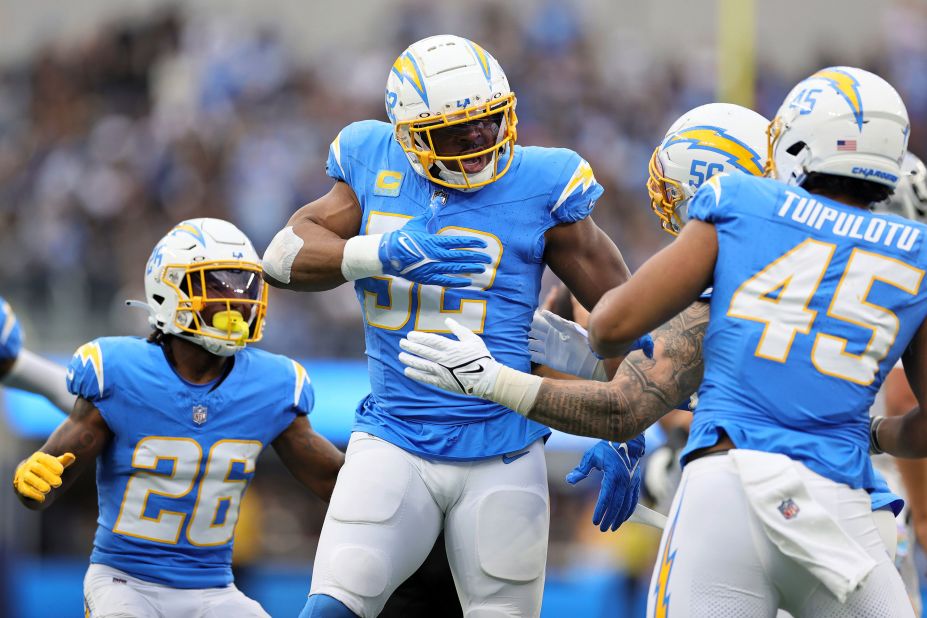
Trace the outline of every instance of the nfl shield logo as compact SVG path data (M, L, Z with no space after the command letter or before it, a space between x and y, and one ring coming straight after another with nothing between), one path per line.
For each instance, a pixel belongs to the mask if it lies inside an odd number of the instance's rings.
M202 425L207 419L207 413L208 411L206 406L199 405L195 405L192 409L192 416L194 423L198 425Z
M800 510L797 504L790 498L782 501L778 508L780 512L786 520L791 520L798 514Z

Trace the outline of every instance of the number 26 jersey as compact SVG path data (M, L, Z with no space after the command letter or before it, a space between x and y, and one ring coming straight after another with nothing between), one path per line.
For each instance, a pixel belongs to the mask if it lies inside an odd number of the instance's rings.
M68 367L68 390L92 402L114 435L97 460L99 516L91 562L108 565L147 581L178 588L224 587L232 582L231 563L233 536L242 496L254 474L257 456L299 416L311 412L314 394L305 371L296 361L249 347L234 355L234 365L223 381L199 386L185 381L172 369L161 346L135 337L109 337L89 342L77 350Z

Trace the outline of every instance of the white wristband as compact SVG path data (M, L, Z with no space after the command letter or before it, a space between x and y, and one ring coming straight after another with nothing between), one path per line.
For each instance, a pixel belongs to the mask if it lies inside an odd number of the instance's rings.
M527 415L533 407L542 381L541 377L515 370L505 366L501 366L495 382L486 398L496 402L523 415Z
M383 275L383 266L379 256L379 245L383 235L378 234L356 236L348 240L344 248L341 271L347 281L352 281L373 276Z

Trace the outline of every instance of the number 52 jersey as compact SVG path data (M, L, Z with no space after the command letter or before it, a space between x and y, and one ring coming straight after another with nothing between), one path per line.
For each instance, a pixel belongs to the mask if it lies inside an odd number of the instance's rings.
M178 588L224 587L232 582L231 561L233 534L243 493L254 474L256 458L297 416L310 413L314 394L304 368L288 358L247 347L235 355L233 367L222 382L196 386L183 380L170 365L161 346L135 337L100 338L79 348L68 366L68 390L92 402L114 435L96 462L99 514L91 562L108 565L147 581Z
M723 429L739 448L782 453L826 477L854 488L874 489L876 484L868 451L869 409L881 384L927 315L925 225L892 215L877 214L768 179L722 173L701 186L688 209L689 217L714 224L718 240L709 325L704 344L705 373L688 443L683 455L714 443Z
M538 298L544 265L545 232L557 224L575 222L588 217L602 191L588 163L571 150L515 146L510 168L502 178L474 192L445 190L414 173L388 122L363 121L345 127L331 145L327 163L328 175L349 185L357 197L362 211L361 234L385 233L404 227L440 234L475 236L486 243L484 251L492 260L483 273L471 277L471 286L456 289L418 284L393 276L363 278L355 281L355 290L364 314L367 355L372 392L358 407L354 430L370 433L420 456L445 460L474 460L520 450L550 432L547 428L492 402L446 392L405 378L399 358L399 340L411 330L449 333L443 321L449 316L480 334L499 362L523 371L530 370L527 336Z

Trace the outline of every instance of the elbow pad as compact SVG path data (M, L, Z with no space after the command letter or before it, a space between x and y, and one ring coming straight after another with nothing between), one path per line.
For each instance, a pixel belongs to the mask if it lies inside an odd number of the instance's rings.
M265 273L274 279L284 284L290 283L292 266L299 252L304 245L304 240L294 233L292 226L287 226L277 233L267 248L262 259L262 267Z

